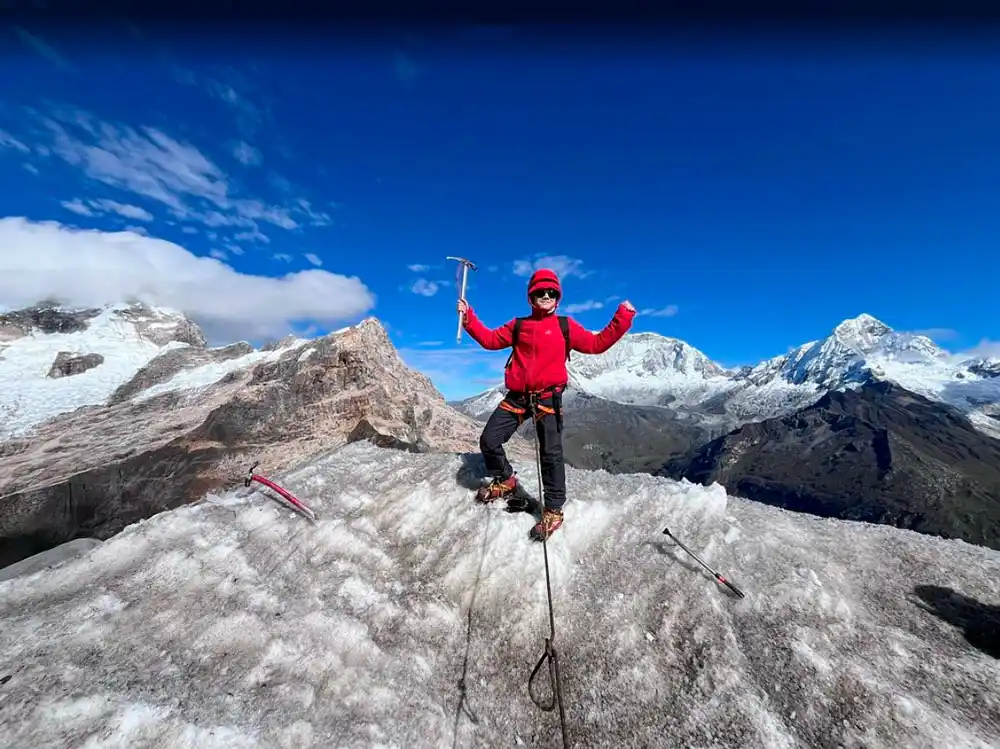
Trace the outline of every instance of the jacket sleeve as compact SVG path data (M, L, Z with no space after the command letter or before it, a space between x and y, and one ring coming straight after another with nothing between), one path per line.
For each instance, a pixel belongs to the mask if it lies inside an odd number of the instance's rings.
M600 354L606 351L623 337L630 328L636 311L627 309L624 305L619 305L612 320L598 333L592 333L571 318L569 321L571 349L586 354Z
M479 345L488 350L498 350L509 347L512 342L514 321L512 320L497 329L490 329L481 322L469 306L464 317L463 328Z

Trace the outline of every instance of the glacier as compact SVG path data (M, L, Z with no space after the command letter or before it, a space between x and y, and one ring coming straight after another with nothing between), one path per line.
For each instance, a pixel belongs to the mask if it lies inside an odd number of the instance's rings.
M470 500L483 469L478 455L404 453L355 442L275 479L318 511L315 526L259 488L241 486L134 524L115 537L43 569L0 582L0 745L39 747L322 747L561 746L558 713L541 711L528 699L527 680L548 635L542 546L527 539L533 518ZM1000 618L1000 554L988 549L885 527L797 514L727 496L722 489L646 476L569 469L567 523L549 543L558 653L570 743L576 747L987 747L1000 745L1000 645L981 629ZM665 525L698 555L741 587L747 598L737 600L661 533ZM537 476L530 466L520 472L526 488L536 487ZM979 624L960 621L963 607Z

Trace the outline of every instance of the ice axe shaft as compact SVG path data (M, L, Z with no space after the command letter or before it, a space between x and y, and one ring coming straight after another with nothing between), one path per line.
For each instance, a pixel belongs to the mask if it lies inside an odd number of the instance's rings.
M461 265L461 282L459 296L459 300L464 300L467 286L467 275L470 268L474 271L477 270L477 266L467 259L448 255L447 259L459 262ZM463 324L463 316L460 312L458 315L458 325L457 329L456 342L461 342Z
M726 586L740 598L745 598L744 593L736 586L719 573L713 569L703 561L670 532L669 528L664 528L663 533L673 539L675 543L692 557L716 578L716 580Z

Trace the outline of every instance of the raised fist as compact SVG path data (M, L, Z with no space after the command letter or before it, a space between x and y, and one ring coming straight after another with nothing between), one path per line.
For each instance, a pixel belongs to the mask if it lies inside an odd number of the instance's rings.
M465 299L459 299L457 306L457 312L464 317L468 310L468 305Z
M630 311L635 311L635 309L631 302L627 300L626 300L621 303L623 307Z

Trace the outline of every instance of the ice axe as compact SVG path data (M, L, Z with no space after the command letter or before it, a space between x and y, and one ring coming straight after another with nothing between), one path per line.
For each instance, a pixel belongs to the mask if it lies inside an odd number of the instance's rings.
M461 284L459 298L461 300L465 299L465 295L467 283L467 275L470 268L474 271L478 270L476 265L467 259L459 257L449 256L446 258L461 263ZM461 341L462 329L462 314L458 314L458 326L456 338L457 343Z

